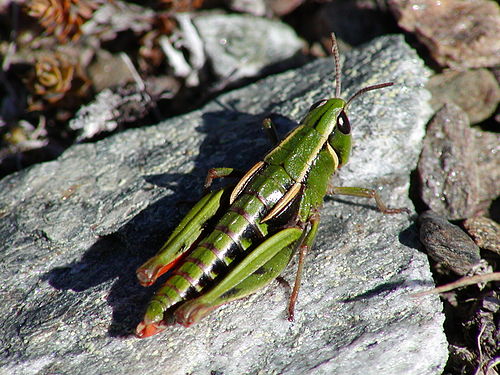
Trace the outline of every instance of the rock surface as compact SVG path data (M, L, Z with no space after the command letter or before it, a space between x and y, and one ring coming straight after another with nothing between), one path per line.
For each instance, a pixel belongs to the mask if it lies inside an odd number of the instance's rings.
M268 19L245 15L228 15L207 13L206 15L198 16L192 19L203 41L204 48L214 73L218 79L232 82L245 77L254 77L260 75L265 70L272 71L272 65L289 66L293 65L293 56L299 53L304 44L291 27L283 23Z
M463 224L464 228L467 232L474 240L474 241L479 247L495 252L500 255L500 224L489 218L483 217L474 217L466 220Z
M154 288L141 288L135 279L135 269L153 255L188 208L184 201L197 199L207 170L215 166L247 167L270 148L260 128L261 119L272 113L281 133L288 131L316 100L333 95L331 59L324 59L226 94L197 111L147 128L130 130L94 144L81 144L66 151L59 159L30 168L0 181L0 285L1 373L32 374L126 374L206 374L210 373L313 374L350 373L379 374L440 374L447 359L447 344L442 329L441 305L436 295L414 299L411 294L433 285L426 256L419 249L415 226L407 215L382 215L371 201L343 197L327 198L316 245L308 258L294 324L284 319L289 290L276 283L245 300L222 307L192 328L174 327L149 339L139 340L131 335ZM349 109L355 144L351 160L335 180L336 185L378 187L384 200L392 206L412 207L408 194L410 171L415 168L429 111L429 95L423 88L427 73L414 51L399 37L385 37L345 55L343 88L346 99L362 86L395 80L393 87L375 91L355 100ZM296 265L294 261L282 276L291 283Z
M430 210L421 214L418 220L420 227L420 240L425 247L429 256L437 262L438 262L440 267L444 267L454 272L459 275L466 275L474 271L479 265L481 260L479 247L474 242L461 228L451 223L442 216Z
M471 155L474 151L474 144L470 141L473 137L467 116L456 104L448 103L440 109L430 122L425 136L423 150L418 165L418 173L421 182L420 186L422 199L432 210L450 219L463 219L471 216L476 212L479 201L479 173L475 166L475 160L463 157L463 155Z
M475 69L477 70L457 71L449 70L431 77L426 87L432 94L431 106L436 110L440 109L443 105L450 101L458 105L462 110L466 112L471 124L475 124L488 119L489 117L493 115L500 101L500 86L494 74L486 69Z
M400 27L415 34L422 44L426 45L435 61L440 65L449 67L456 70L462 70L468 68L491 67L500 64L500 42L498 36L500 29L500 8L498 2L487 0L443 1L427 0L389 0L388 5L398 21Z
M440 109L429 123L423 144L423 148L418 165L418 175L420 182L420 196L427 206L437 213L451 220L457 220L483 214L487 211L492 201L500 195L500 155L496 150L500 141L500 137L497 133L481 131L470 127L467 116L462 109L453 103L448 103Z

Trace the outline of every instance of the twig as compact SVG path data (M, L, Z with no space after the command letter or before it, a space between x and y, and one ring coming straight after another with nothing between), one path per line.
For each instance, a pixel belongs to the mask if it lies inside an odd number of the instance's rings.
M444 293L460 287L481 283L485 283L493 281L500 281L500 272L495 272L479 275L470 276L461 278L454 282L446 284L442 286L438 287L425 291L417 293L412 295L414 297L421 297L426 295Z
M479 375L482 371L483 355L481 345L481 337L484 332L486 328L486 326L487 325L483 324L477 337L477 345L479 354L478 361L479 365L476 370L475 373L475 375Z
M172 45L169 40L165 35L161 35L158 40L161 48L171 65L174 71L175 76L184 78L188 76L191 72L191 68L184 57L181 51L176 50Z
M145 89L145 84L143 80L132 62L129 56L125 53L120 53L120 56L129 70L140 91L144 91Z
M191 15L184 13L178 13L176 16L184 41L185 48L190 52L189 56L189 60L192 71L187 77L186 79L188 86L195 86L199 84L198 71L202 68L206 61L203 43L198 33L191 20Z

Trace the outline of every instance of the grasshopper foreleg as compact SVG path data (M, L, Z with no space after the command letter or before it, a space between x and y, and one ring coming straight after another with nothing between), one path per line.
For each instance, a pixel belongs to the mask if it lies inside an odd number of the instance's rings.
M242 172L233 168L230 168L220 167L218 168L211 168L208 172L205 180L204 187L204 193L208 193L210 187L215 179L219 178L228 177L238 178L242 176L243 174Z
M270 118L265 118L262 123L263 128L266 134L273 145L278 145L279 143L279 138L275 124L274 124Z
M404 212L410 214L410 210L406 208L389 208L385 205L377 191L373 189L357 187L337 187L331 186L328 193L330 195L343 195L359 197L372 198L374 199L378 208L382 213L387 214L393 214L400 213Z

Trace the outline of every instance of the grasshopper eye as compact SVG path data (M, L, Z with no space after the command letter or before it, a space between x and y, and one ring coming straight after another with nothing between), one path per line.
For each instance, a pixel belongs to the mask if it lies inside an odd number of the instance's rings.
M325 99L321 99L323 100L320 100L315 103L310 107L309 111L313 111L312 110L317 108L321 106L327 102L327 100Z
M350 123L346 114L344 110L342 110L342 111L337 119L337 129L344 134L348 134L351 132L351 128Z

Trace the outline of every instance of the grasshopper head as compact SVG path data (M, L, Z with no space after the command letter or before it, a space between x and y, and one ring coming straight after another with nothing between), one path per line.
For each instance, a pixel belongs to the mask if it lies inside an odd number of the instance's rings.
M351 146L351 126L346 111L347 102L339 98L326 99L321 100L312 105L306 117L303 122L304 125L315 128L317 132L323 135L325 140L328 138L328 142L338 156L340 166L346 163L349 157Z
M340 99L341 91L341 75L339 51L334 33L331 34L332 42L332 54L334 58L335 68L335 82L336 86L335 93L335 98L317 101L310 109L307 118L316 129L324 134L329 134L328 138L328 142L338 156L339 162L339 167L347 163L351 150L351 126L347 114L347 108L353 99L366 92L377 89L393 85L393 83L384 83L366 87L361 89L357 92L347 101Z
M325 137L324 139L328 138L328 143L335 152L339 160L338 168L347 163L351 150L351 126L347 114L347 109L351 102L357 97L369 91L393 85L393 83L384 83L366 87L359 90L346 101L340 98L341 92L341 76L339 52L334 34L332 32L332 54L334 58L335 68L335 82L336 86L334 98L320 100L312 105L306 117L302 123L305 126L313 128Z

